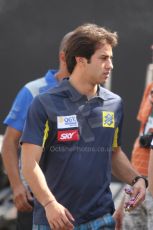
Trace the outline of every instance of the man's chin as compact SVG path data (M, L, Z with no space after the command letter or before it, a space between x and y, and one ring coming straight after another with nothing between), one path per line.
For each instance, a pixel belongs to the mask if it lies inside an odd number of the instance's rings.
M103 80L105 79L101 80L99 84L103 86L104 84L105 86L105 84L107 80L108 79Z

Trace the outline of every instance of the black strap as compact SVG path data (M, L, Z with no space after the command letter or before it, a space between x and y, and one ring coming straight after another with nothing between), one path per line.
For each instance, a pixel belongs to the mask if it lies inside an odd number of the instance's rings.
M132 181L132 186L140 179L144 179L146 188L148 187L148 181L146 177L142 176L136 176Z

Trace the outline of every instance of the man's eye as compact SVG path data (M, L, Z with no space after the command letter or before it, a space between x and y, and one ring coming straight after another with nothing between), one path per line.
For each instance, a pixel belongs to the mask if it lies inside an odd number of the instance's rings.
M101 60L107 60L107 57L100 57Z

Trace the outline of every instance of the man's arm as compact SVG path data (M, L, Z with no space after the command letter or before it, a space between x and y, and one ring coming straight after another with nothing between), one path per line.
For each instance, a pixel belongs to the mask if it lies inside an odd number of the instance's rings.
M22 160L23 174L29 185L34 195L45 209L48 222L51 228L52 229L56 229L69 230L73 229L73 225L72 223L74 220L72 216L68 210L59 203L56 200L56 199L50 190L48 186L44 175L40 167L39 166L39 161L41 157L42 153L42 147L33 144L23 143L22 146Z
M149 190L153 197L153 149L151 149L150 154L149 165L148 170L148 174L149 186Z
M132 182L135 177L140 175L132 166L130 162L120 147L117 147L116 149L115 147L112 156L112 174L120 180L130 185L132 185ZM137 198L133 206L134 207L138 206L145 198L145 192L146 188L145 187L145 183L144 179L140 178L133 186L133 191L131 195L133 198L137 197Z
M4 165L6 171L13 191L14 202L16 207L17 207L18 211L31 211L32 209L27 199L31 200L32 198L30 194L26 189L22 183L21 179L20 178L19 169L18 154L19 140L21 136L21 132L15 129L8 126L6 129L5 134L3 139L2 148L1 153L2 151L2 158Z

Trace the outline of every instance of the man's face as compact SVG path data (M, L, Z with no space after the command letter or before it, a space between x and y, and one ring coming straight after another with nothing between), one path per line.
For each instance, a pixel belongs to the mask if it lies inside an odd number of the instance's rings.
M105 44L100 47L100 48L96 50L94 54L91 56L90 63L86 63L84 75L86 78L86 80L92 84L104 84L108 77L109 77L110 73L113 68L112 59L112 49L111 45L107 44Z

